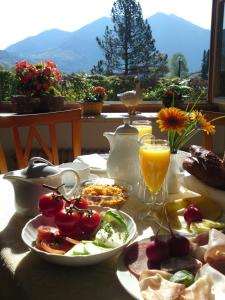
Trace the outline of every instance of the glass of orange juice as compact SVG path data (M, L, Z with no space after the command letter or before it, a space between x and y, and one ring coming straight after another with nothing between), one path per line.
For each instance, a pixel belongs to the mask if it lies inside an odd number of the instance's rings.
M139 133L138 136L138 138L140 138L145 134L152 134L152 125L150 120L133 120L132 125L133 126L137 128Z
M170 149L168 141L160 139L156 139L151 135L144 135L140 140L139 158L141 174L148 189L150 193L150 198L148 202L149 206L150 206L150 210L147 215L148 215L155 209L157 205L161 205L163 200L157 197L159 192L163 186L167 172L169 166L170 158Z

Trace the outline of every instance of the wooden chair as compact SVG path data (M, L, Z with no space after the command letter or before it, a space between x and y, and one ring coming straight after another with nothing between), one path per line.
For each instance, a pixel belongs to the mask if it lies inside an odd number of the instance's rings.
M12 115L0 116L0 128L10 128L12 135L13 144L15 151L18 168L23 168L27 166L30 157L32 153L34 141L42 151L47 159L54 164L59 164L59 149L58 144L59 138L59 134L57 134L57 126L61 123L66 123L70 125L71 129L71 136L67 136L69 131L63 132L62 135L71 141L73 157L80 155L81 151L80 135L81 113L80 109L54 112L37 114L27 115ZM6 160L6 156L3 150L3 146L1 143L1 135L0 137L0 172L7 172L8 170ZM41 126L45 130L45 134L41 134L40 130ZM25 130L28 134L24 137ZM45 137L46 133L49 137ZM22 135L22 129L24 130Z
M216 126L225 126L225 113L218 112L204 111L203 110L203 114L209 122L210 121L213 119L223 116L224 118L219 119L211 123ZM213 150L213 135L209 135L205 132L204 131L203 142L203 147L209 150Z

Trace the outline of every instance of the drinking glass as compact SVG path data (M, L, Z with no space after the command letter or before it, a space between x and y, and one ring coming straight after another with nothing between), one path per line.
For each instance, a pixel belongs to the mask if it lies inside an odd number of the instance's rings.
M144 134L152 134L152 128L151 121L149 120L133 120L132 122L132 126L136 127L137 128L139 133L138 136L139 140Z
M140 140L139 158L140 166L140 170L143 177L145 183L149 191L149 197L148 202L149 210L146 216L151 216L152 212L159 206L162 205L162 199L158 196L159 192L162 192L161 188L167 186L164 184L170 160L170 149L168 141L160 139L156 139L151 135L146 134Z

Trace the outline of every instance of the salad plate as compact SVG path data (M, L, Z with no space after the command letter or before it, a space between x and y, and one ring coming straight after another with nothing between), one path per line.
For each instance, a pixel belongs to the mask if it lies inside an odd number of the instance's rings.
M119 212L124 219L127 225L128 236L125 242L121 245L114 248L108 248L107 251L95 254L81 255L77 255L71 256L55 254L45 252L40 250L35 247L35 243L37 236L37 228L41 225L52 226L56 227L55 223L53 218L46 217L42 215L39 215L32 219L27 222L24 227L21 234L22 239L26 245L30 248L32 252L49 262L54 263L59 265L70 266L86 266L96 264L117 254L121 252L132 240L136 234L136 225L133 219L129 215L121 211ZM94 209L100 212L105 212L109 210L109 208L96 206L89 206L90 209Z

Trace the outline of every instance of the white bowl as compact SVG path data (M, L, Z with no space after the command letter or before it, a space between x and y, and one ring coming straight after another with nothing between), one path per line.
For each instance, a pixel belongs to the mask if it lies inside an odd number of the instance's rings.
M39 215L27 222L22 231L21 237L24 242L33 252L41 257L47 261L53 263L60 265L69 266L86 266L96 264L117 254L121 252L129 243L136 235L136 225L133 219L127 214L121 211L120 212L127 222L128 226L129 236L126 242L122 245L118 247L114 248L102 253L96 254L92 254L83 256L67 256L47 253L37 249L34 245L36 239L37 233L37 228L41 225L46 225L55 226L54 219L52 218L47 218L41 215ZM99 211L106 211L110 208L106 208L97 206L89 206L92 208Z
M100 178L91 179L86 181L82 182L81 187L81 195L85 197L89 202L90 204L94 205L98 205L102 206L115 208L119 209L129 200L129 196L133 193L133 186L124 181L116 179L100 177ZM123 192L121 194L117 194L111 195L113 194L108 195L102 194L101 196L98 192L98 195L85 194L83 189L92 185L97 186L115 186L113 185L119 186L123 188Z
M86 180L89 179L90 175L90 167L86 163L79 161L76 161L72 162L67 162L59 165L59 168L67 169L68 168L72 169L76 171L80 177L81 182ZM65 184L69 186L74 184L74 176L70 176L70 174L68 173L63 176L63 180L65 183Z

